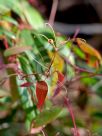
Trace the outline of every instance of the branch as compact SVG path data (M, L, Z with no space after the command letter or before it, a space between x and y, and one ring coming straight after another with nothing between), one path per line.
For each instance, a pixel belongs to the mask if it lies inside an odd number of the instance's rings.
M50 23L53 27L54 22L57 9L58 5L58 0L53 0L52 8L51 11L49 19L48 23L49 21L49 25Z
M83 72L91 74L90 76L102 76L102 74L95 73L91 71L89 71L83 68L77 67L79 66L74 65L65 57L63 57L67 64L69 64L72 68L73 66L74 70L81 72ZM87 76L82 76L85 77Z

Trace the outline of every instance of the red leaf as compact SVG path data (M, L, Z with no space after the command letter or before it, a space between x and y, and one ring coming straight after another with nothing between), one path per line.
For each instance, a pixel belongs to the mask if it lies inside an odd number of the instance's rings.
M63 83L65 77L64 76L61 72L57 71L58 77L58 81L59 83Z
M22 84L21 83L20 87L29 87L34 83L30 82L26 82Z
M46 82L44 81L40 81L36 83L36 95L38 100L37 107L39 109L41 109L44 104L45 99L48 91L48 87Z
M58 92L60 92L63 85L63 84L65 77L61 72L57 71L58 76L57 87L55 89L53 97L54 97L60 93Z

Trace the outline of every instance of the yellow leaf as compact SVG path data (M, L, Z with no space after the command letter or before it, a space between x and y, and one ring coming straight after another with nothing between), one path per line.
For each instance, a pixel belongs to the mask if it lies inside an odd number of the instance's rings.
M84 40L80 38L76 38L76 41L81 50L85 53L91 56L93 56L101 62L102 62L102 58L99 52L90 45Z
M53 72L57 70L60 72L62 72L64 68L64 61L60 56L58 53L56 53L54 61L52 65L53 71ZM52 95L53 93L53 92L57 83L58 79L58 76L56 72L52 75L51 85L51 89L50 87L51 93ZM48 54L51 60L53 59L54 53L52 52L48 52Z
M58 76L56 72L54 73L53 74L51 80L51 86L49 86L50 91L50 95L53 95L56 85L58 80Z
M64 68L64 61L60 56L58 53L56 53L53 64L52 63L52 67L54 71L57 70L60 72L62 72ZM49 57L52 59L54 55L54 53L52 52L48 52Z

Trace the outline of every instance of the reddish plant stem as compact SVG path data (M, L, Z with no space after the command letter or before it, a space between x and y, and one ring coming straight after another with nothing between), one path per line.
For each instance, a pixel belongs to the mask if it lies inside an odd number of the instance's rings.
M57 52L55 50L54 55L51 61L47 71L45 72L45 76L48 77L50 73L50 70L52 66L55 59L56 55Z
M63 57L67 64L69 64L72 68L73 66L74 70L81 72L85 72L91 74L91 76L102 76L102 74L98 74L91 71L89 71L83 68L77 67L79 66L74 65L65 57Z
M68 97L65 97L65 103L68 109L71 116L74 127L75 131L74 136L80 136L79 132L78 131L76 126L75 119L72 108L70 101Z
M58 0L53 0L52 8L51 11L49 19L49 25L50 23L52 27L54 23L54 22L57 9L58 4Z
M9 48L8 43L6 38L4 38L4 45L6 49Z
M44 127L41 131L43 135L44 136L48 136L44 129Z
M80 28L77 28L75 31L73 38L76 38L80 30Z
M83 78L87 78L96 76L98 74L92 73L88 74L90 75L80 76L80 75L76 77L71 80L71 83L79 80Z

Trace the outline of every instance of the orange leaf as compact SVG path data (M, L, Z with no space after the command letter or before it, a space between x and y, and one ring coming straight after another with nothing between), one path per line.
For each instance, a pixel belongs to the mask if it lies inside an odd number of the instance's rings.
M97 58L101 63L102 59L102 58L98 51L95 49L84 40L80 38L76 38L76 40L75 40L82 51L87 54L91 56L93 56Z
M44 81L40 81L36 83L36 95L38 100L37 107L39 109L41 109L44 104L46 96L47 96L48 88L47 83Z
M86 54L86 61L88 65L94 68L99 68L99 60L91 57L91 56Z

